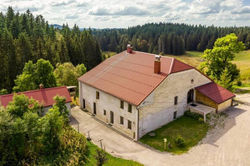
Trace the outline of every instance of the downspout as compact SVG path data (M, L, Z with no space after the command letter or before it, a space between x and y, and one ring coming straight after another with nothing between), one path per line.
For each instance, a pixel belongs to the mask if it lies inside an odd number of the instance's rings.
M137 136L136 141L140 140L139 139L139 110L136 106L137 112Z

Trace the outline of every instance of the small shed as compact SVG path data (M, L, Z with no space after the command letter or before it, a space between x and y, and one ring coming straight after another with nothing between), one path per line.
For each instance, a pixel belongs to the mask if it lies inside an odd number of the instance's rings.
M226 89L213 82L211 82L209 83L195 88L196 92L196 102L198 102L214 108L216 109L216 112L220 112L225 110L232 105L232 100L235 96L233 93Z

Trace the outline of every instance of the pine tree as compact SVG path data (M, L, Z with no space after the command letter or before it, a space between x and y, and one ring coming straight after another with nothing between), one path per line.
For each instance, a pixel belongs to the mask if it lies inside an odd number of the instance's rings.
M33 59L32 46L30 41L29 38L25 32L21 32L23 33L20 33L18 38L15 42L16 53L17 55L18 71L22 71L23 68L25 63L32 59Z

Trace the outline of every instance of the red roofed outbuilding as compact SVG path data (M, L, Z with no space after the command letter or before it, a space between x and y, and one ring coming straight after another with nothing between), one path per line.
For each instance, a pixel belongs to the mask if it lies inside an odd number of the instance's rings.
M193 67L174 58L165 56L162 57L158 55L137 51L133 51L130 45L128 45L128 50L113 56L100 64L79 78L79 99L82 108L88 110L99 119L110 124L119 131L136 140L147 133L173 120L178 117L183 115L185 111L189 108L189 103L196 102L196 91L207 97L218 105L231 100L234 96L231 92L219 86L206 76ZM200 103L206 104L206 102L199 100ZM232 103L224 105L227 107ZM218 106L216 109L220 109Z
M52 107L55 102L53 98L58 95L59 96L65 97L66 101L66 105L69 110L70 110L70 106L71 98L68 90L66 86L60 86L62 87L45 88L41 88L36 90L32 90L23 92L16 93L17 95L19 94L23 94L38 101L44 108L45 111ZM0 95L0 105L5 107L9 104L8 103L12 101L14 94L8 94L4 95Z

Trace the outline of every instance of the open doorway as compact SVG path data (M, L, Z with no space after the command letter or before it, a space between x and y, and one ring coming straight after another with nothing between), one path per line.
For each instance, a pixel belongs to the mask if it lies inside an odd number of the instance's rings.
M188 92L187 97L187 103L190 103L194 101L194 89L190 89Z

